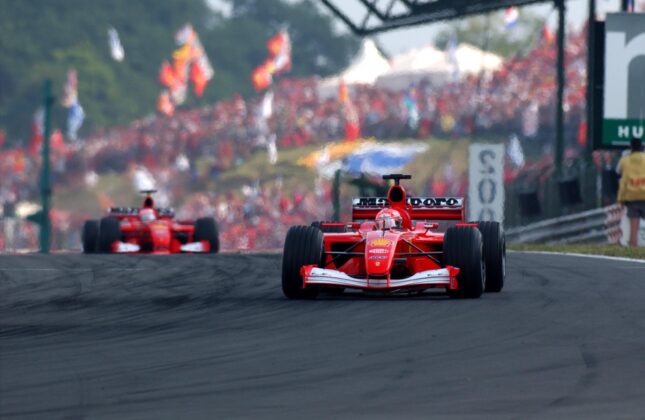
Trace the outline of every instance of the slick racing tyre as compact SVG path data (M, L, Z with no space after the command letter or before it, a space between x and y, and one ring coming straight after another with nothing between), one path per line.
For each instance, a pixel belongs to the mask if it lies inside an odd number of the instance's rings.
M218 228L214 218L206 218L201 218L196 220L194 228L194 241L208 241L210 245L209 253L215 253L219 252L220 243L219 243Z
M303 280L300 271L301 267L305 265L320 265L322 261L323 251L323 234L320 229L312 226L294 226L289 229L285 240L282 264L282 289L285 296L291 299L313 299L319 294L319 288L315 286L309 286L305 289L302 288Z
M83 253L89 254L90 253L96 253L98 250L99 222L96 220L87 220L84 224L82 230L81 240L82 240Z
M113 250L112 246L114 242L122 240L121 239L120 223L118 219L107 217L101 219L99 228L98 243L98 251L102 253L112 253Z
M498 222L490 221L479 222L479 231L482 233L484 258L486 271L486 283L485 292L500 292L504 286L505 276L505 262L506 257L505 238L503 229Z
M321 221L315 221L311 223L311 227L315 227L319 229L324 233L343 233L347 231L345 226L322 226L323 223L333 223L335 222Z
M472 227L460 226L449 227L444 236L443 253L443 260L445 265L451 265L460 269L457 279L458 286L458 290L448 290L449 296L459 298L479 298L482 294L485 287L486 277L483 250L482 236L479 230Z

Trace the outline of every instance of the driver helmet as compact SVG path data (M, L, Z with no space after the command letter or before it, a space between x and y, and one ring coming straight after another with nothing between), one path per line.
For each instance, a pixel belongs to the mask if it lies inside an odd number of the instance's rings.
M402 218L400 214L397 210L391 209L382 209L377 215L375 221L377 229L381 230L400 229L402 225Z
M156 219L155 211L153 209L149 208L145 208L140 211L140 219L145 222L152 221Z

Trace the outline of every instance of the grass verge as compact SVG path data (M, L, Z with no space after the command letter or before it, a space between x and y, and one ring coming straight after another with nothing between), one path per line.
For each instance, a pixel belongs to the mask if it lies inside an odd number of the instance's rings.
M591 254L600 255L621 257L645 260L645 247L626 247L618 245L613 245L609 244L605 245L580 244L570 245L553 245L531 244L509 244L507 249L518 251L542 251L562 253L570 253Z

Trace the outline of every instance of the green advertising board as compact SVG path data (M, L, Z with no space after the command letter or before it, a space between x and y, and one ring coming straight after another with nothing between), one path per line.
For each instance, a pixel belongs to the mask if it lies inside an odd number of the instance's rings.
M604 77L602 127L599 148L627 148L632 137L642 138L645 130L645 14L629 13L607 14L605 26L604 51Z

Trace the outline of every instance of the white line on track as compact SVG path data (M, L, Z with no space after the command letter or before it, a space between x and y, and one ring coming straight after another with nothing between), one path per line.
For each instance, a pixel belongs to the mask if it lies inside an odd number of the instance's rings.
M624 257L619 257L602 255L594 254L570 253L565 253L546 251L525 251L509 250L508 252L512 253L525 254L540 254L549 255L570 256L599 259L603 259L616 261L631 262L640 263L645 264L645 260L639 259L635 259Z
M102 271L150 271L149 269L141 268L107 268L85 269L79 269L57 268L0 268L0 271L56 271L79 272L91 272L99 270Z

